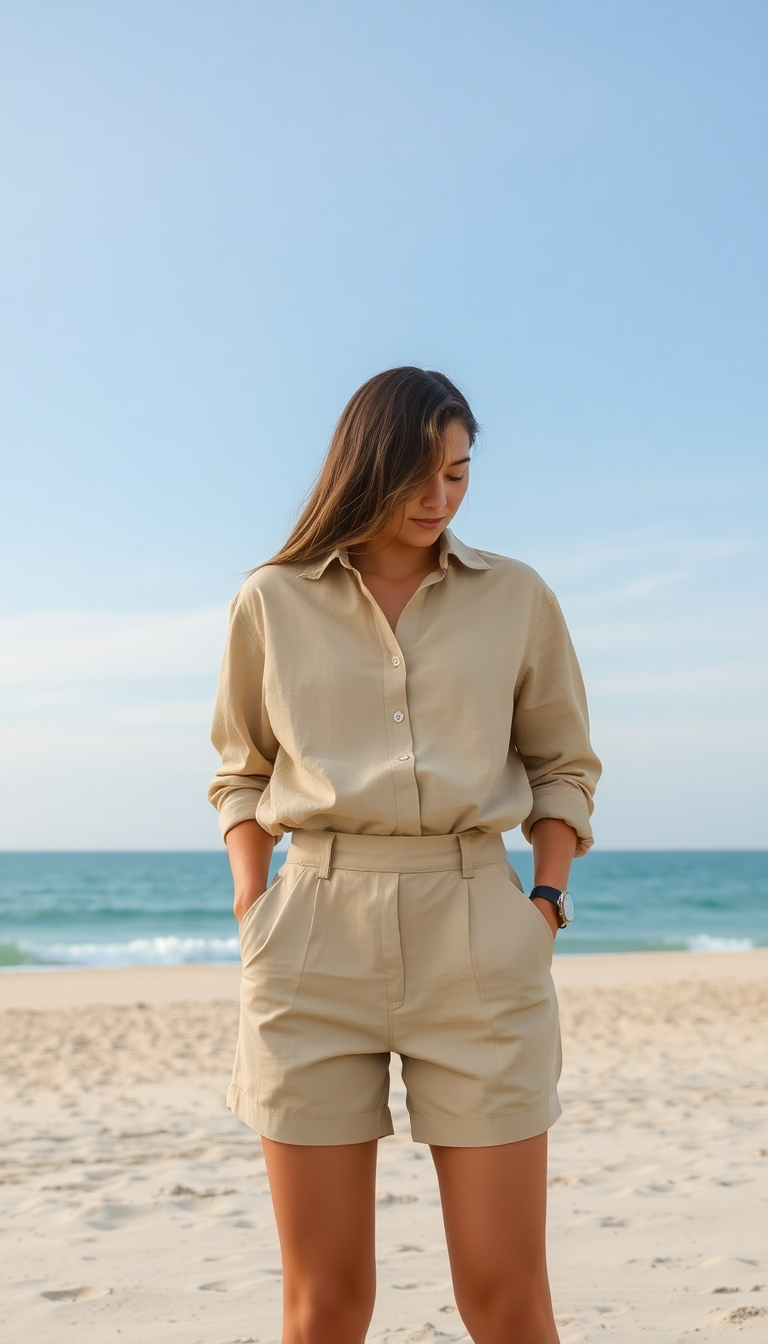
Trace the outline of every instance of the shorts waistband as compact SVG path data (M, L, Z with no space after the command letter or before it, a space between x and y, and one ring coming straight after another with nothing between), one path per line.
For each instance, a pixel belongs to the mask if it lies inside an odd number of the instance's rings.
M464 878L472 878L476 868L505 862L507 857L501 834L474 829L462 833L436 836L386 836L302 830L293 832L285 863L317 867L319 879L328 879L332 869L410 873L460 870Z

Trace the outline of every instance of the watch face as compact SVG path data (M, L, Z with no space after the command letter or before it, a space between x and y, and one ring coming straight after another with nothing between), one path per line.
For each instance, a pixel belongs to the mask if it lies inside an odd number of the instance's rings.
M563 916L567 922L571 922L573 920L574 912L573 902L569 892L564 892L562 898L562 910Z

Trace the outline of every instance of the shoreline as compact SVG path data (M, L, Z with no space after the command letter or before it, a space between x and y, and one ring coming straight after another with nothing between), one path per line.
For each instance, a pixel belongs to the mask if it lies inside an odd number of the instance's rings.
M27 1009L46 1010L103 1003L118 1005L237 1000L241 970L238 964L204 964L165 966L137 966L110 968L7 969L0 973L0 1010ZM727 980L746 981L768 981L768 946L735 952L637 952L597 954L563 954L553 958L552 974L557 988L615 988L627 985L644 985Z

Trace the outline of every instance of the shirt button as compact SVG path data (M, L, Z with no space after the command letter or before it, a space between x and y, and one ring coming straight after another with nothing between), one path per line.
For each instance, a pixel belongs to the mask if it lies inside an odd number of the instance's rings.
M408 760L409 758L409 754L399 755L398 760L403 762Z
M393 666L398 667L400 666L400 660L397 656L393 656L392 658L392 662Z
M394 720L399 723L403 721L404 717L403 713L399 711L396 711L393 716Z

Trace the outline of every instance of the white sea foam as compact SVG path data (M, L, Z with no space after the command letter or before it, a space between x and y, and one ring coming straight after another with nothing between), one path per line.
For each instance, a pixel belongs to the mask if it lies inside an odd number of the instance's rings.
M122 943L80 943L53 945L35 949L36 961L49 964L103 967L127 965L162 965L221 962L233 962L238 960L239 948L237 937L217 938L159 936L152 938L141 938Z
M747 938L719 937L706 934L699 934L687 939L688 950L692 952L738 952L750 950L754 945L751 939Z

